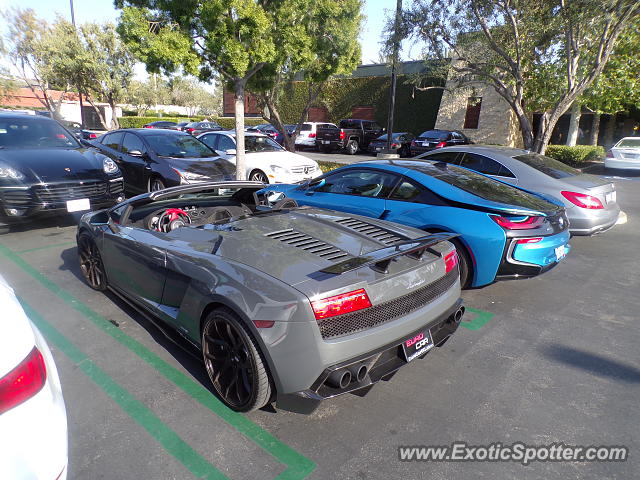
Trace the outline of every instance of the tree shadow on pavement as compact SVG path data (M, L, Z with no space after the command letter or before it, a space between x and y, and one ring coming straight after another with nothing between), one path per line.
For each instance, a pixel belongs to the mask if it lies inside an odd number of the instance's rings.
M580 369L599 377L612 379L616 381L627 383L640 383L640 369L617 361L609 359L601 355L586 351L558 344L551 344L541 348L542 355L574 368Z

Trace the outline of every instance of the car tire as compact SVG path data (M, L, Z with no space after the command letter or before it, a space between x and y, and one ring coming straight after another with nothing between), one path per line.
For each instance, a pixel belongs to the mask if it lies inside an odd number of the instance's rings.
M99 250L93 239L88 233L84 232L79 235L78 240L78 255L81 272L87 284L93 289L99 291L104 291L108 288L108 283L106 274Z
M358 152L359 146L359 144L357 140L353 139L348 141L346 146L346 150L349 155L354 155Z
M166 187L163 181L158 177L154 176L149 179L147 192L151 192L161 190L166 188Z
M10 231L10 226L7 224L0 224L0 235L4 235L9 233Z
M249 181L258 181L267 184L269 184L269 180L267 176L263 171L259 170L254 170L250 173L249 177Z
M460 274L460 281L462 289L468 288L473 277L472 264L471 258L469 253L467 249L461 242L456 239L451 239L450 242L454 244L458 253L458 266Z
M238 316L227 308L215 309L207 315L202 330L202 353L207 373L218 396L228 407L239 412L246 412L262 408L271 401L272 393L272 381L264 359L255 341Z

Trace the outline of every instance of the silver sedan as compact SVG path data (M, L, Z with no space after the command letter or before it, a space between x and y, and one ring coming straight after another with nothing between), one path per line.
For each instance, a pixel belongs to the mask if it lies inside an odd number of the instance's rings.
M591 235L608 230L616 224L620 212L614 183L592 174L586 174L552 158L525 150L505 147L470 145L472 146L448 147L416 157L459 165L487 175L499 180L536 192L552 196L564 204L570 223L570 232L575 235Z

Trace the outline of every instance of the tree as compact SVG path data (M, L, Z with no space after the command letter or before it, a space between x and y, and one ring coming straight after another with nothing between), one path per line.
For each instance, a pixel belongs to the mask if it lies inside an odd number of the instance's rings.
M56 49L50 42L61 40L50 34L50 29L46 22L38 18L33 9L11 9L3 13L8 26L0 52L7 56L22 80L42 105L54 116L58 116L61 103L70 87L68 83L61 81L56 70L52 67L48 54ZM56 99L51 91L54 85L62 92Z
M274 38L277 16L284 11L291 0L210 0L202 1L116 0L116 7L124 9L120 19L119 32L135 53L146 65L150 72L174 72L180 67L188 74L197 74L200 80L209 81L219 75L225 83L233 88L235 95L235 128L238 133L237 138L236 175L238 179L245 179L245 168L244 125L245 93L247 82L276 55Z
M165 104L170 102L171 96L171 91L166 81L160 78L156 75L152 75L148 80L144 82L132 80L124 98L125 102L133 106L139 116L145 116L147 112L159 104Z
M509 104L519 123L525 147L543 153L558 119L598 77L606 65L621 33L640 13L640 3L635 0L542 0L535 2L524 0L414 0L414 5L404 16L414 36L426 42L430 53L441 58L452 57L451 75L460 86L479 80L489 84ZM541 112L538 132L533 131L532 118L534 112Z
M9 72L6 68L0 67L0 105L7 99L12 98L12 94L20 87L18 83L13 76L11 76Z
M309 109L317 99L328 79L333 75L351 73L360 61L361 52L357 37L360 30L361 16L361 0L318 0L311 2L297 0L289 2L286 9L282 9L277 18L275 41L276 51L274 58L253 77L249 83L249 89L255 93L263 109L263 118L274 126L283 136L286 148L292 152L295 148L295 138L299 133L301 125L307 118ZM286 132L277 107L282 96L286 95L287 85L294 80L296 74L308 83L308 93L295 131L291 137Z
M206 109L206 113L202 113L205 115L216 115L220 113L221 99L208 91L195 79L179 77L173 77L169 82L171 90L171 102L176 105L186 107L188 116L192 117Z

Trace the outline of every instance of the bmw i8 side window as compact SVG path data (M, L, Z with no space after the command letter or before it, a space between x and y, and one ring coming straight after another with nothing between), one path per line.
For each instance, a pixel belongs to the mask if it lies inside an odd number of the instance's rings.
M386 198L398 181L398 177L394 174L372 170L347 170L325 178L324 184L316 190L318 192L354 195L369 197Z

